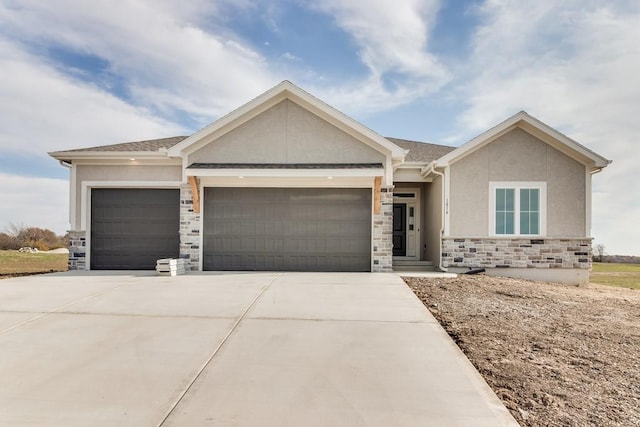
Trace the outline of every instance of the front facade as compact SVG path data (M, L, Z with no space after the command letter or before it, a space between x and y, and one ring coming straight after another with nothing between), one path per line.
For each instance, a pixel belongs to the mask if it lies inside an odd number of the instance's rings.
M70 269L152 269L159 258L180 257L188 261L191 270L360 271L388 271L405 268L434 268L456 270L482 267L496 273L578 283L587 279L590 262L590 210L591 176L610 162L522 112L459 148L382 137L290 83L286 81L193 135L50 153L71 170L70 243Z

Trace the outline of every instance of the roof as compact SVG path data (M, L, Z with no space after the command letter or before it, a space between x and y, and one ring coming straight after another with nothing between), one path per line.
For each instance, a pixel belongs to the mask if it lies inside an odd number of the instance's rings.
M447 154L456 149L455 147L428 143L387 137L386 139L403 148L409 151L405 158L406 162L421 162L429 163Z
M175 136L166 138L138 141L119 143L115 144L68 150L60 151L56 152L56 154L61 153L86 152L152 152L170 148L187 138L187 136Z
M382 163L291 163L287 164L277 163L194 163L187 167L193 169L382 169L383 167Z
M149 140L119 143L115 144L54 152L55 157L62 156L67 153L104 152L118 152L122 153L137 152L157 152L161 149L168 149L176 145L187 138L187 136L176 136L164 138ZM441 157L454 150L455 147L433 144L423 142L407 140L395 138L385 138L402 148L409 151L405 159L408 162L423 162L428 163ZM198 167L192 165L189 167Z

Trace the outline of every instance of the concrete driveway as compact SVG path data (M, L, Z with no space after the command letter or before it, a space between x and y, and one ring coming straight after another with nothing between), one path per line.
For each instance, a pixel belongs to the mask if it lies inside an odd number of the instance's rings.
M437 425L484 426L517 425L502 404L410 289L395 274L325 273L192 274L176 277L159 277L151 272L132 272L116 274L73 272L0 280L0 425L117 426L420 426Z

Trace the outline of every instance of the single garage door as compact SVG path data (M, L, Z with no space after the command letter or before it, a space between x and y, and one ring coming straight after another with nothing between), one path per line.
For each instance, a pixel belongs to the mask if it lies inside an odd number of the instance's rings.
M91 218L90 261L91 269L102 270L150 270L155 268L156 259L179 256L179 209L180 205L179 190L175 189L113 189L91 189Z
M371 189L283 188L205 188L204 196L203 259L203 269L208 270L314 271L370 271L371 235Z

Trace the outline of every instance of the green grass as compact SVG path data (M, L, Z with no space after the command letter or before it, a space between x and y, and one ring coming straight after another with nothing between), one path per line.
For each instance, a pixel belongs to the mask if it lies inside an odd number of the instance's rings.
M17 251L7 250L0 250L0 275L5 275L29 273L37 273L55 271L67 271L68 254L35 253L21 253Z
M605 263L593 263L593 268L590 277L591 282L605 285L623 287L635 289L640 289L640 264L627 264Z

